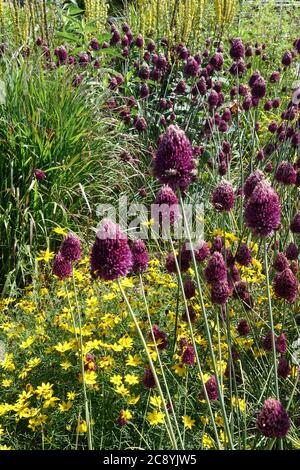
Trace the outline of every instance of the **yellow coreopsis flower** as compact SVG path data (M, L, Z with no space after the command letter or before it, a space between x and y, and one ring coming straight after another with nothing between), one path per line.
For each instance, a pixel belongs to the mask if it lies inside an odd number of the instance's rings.
M191 428L195 426L195 420L188 416L189 415L186 415L182 416L182 421L184 425L185 428L191 429L193 429Z
M80 422L77 427L77 431L79 434L84 433L88 432L87 431L87 425L86 420L85 422L84 420Z
M55 253L50 251L47 247L47 250L45 251L41 251L39 255L36 259L36 261L43 261L47 263L53 259L55 255Z
M110 381L113 385L120 386L122 384L123 380L121 375L113 375L110 379Z
M125 382L126 382L130 385L134 385L139 383L139 379L138 376L137 376L133 374L126 374L125 377Z
M142 362L140 358L136 355L132 356L134 355L129 354L127 359L126 361L126 365L129 366L135 367L139 366Z
M147 418L151 426L162 424L164 424L164 413L160 412L155 409L151 412L148 412L147 414Z
M60 227L57 227L53 229L53 232L60 235L65 236L68 234L68 230L64 228Z
M70 401L66 401L68 402L61 402L63 403L59 404L59 408L60 412L65 412L69 411L72 407L73 403Z
M162 404L162 400L160 396L156 395L155 395L150 398L150 403L152 406L160 408Z

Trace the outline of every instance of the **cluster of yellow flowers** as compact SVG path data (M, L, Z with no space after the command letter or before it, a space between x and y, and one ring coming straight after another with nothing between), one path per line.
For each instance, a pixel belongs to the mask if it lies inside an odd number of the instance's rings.
M142 34L148 36L160 37L164 36L168 38L170 44L182 41L187 42L192 36L196 36L200 31L205 4L205 0L139 0L137 4L138 6L137 11L132 7L130 14L130 23ZM183 22L182 18L186 19Z
M85 14L87 21L95 24L97 28L97 32L100 33L104 31L107 23L109 3L104 0L85 0L84 5L85 3Z
M14 423L44 437L50 434L55 426L59 426L61 439L69 442L72 435L76 441L87 432L88 426L82 415L82 382L87 386L95 429L100 426L98 408L107 410L105 420L111 427L130 422L133 427L142 419L151 428L165 425L166 415L161 396L157 392L157 388L147 388L144 376L148 363L116 281L92 280L89 271L89 258L83 258L74 269L74 278L62 281L52 277L50 269L54 253L46 249L37 258L41 273L32 285L27 287L21 299L2 299L0 303L0 338L4 345L0 361L0 383L3 391L0 403L0 445L10 447L9 436ZM172 402L185 433L194 428L199 431L203 448L215 448L215 438L212 432L212 424L205 400L199 398L202 387L197 367L182 361L182 344L191 344L191 335L182 304L177 308L177 287L176 276L166 273L163 260L155 258L150 260L147 272L143 274L143 290L139 276L128 276L120 281L144 334L151 357L157 368L158 377L163 376L158 366L161 360L169 382ZM229 392L228 365L230 358L228 334L231 338L231 347L240 355L247 355L250 362L261 361L265 353L253 335L240 336L236 328L240 315L238 300L233 300L227 310L231 327L227 332L219 315L219 309L211 303L209 289L204 284L204 299L211 331L217 368L225 397ZM263 308L267 301L264 293L262 265L254 256L249 267L239 267L242 276L255 290L261 312L253 311L248 314L258 333L265 327ZM203 314L196 289L196 295L188 301L195 314L193 337L199 350L204 382L214 375L212 359L208 353L208 343L203 326ZM248 395L235 391L227 405L233 414L246 413ZM169 346L164 348L161 339L154 344L147 318L143 292L144 290L152 323L165 332ZM82 319L81 333L83 338L84 376L78 365L79 351L78 346L79 328L73 323L74 313L79 311ZM233 233L216 230L211 235L224 235L226 247L235 250L240 240ZM218 428L220 444L226 448L223 418L215 410L215 422ZM243 384L248 375L239 359L236 372ZM195 279L195 272L191 267L185 275L190 279ZM177 348L173 346L175 324L177 320ZM258 254L258 246L252 242L252 255ZM279 322L275 327L280 332L282 327Z

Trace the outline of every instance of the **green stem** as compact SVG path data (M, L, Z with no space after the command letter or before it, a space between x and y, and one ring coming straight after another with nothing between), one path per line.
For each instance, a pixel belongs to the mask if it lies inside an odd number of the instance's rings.
M166 417L166 427L173 449L176 450L178 449L176 439L171 422L164 397L160 384L151 356L138 322L130 304L126 294L123 288L119 279L118 280L118 285L121 293L125 301L133 321L142 343L148 359L149 363L156 385L157 385L159 394L162 401Z
M275 390L276 398L279 402L279 388L278 381L277 364L277 360L275 340L275 335L273 318L272 307L270 288L269 273L267 253L267 243L265 238L264 240L264 257L265 271L267 286L268 305L269 313L269 321L271 330L272 340L272 354L274 373Z

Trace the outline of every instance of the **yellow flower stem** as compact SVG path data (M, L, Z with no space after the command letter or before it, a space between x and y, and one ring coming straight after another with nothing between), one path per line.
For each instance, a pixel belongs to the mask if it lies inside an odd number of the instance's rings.
M118 280L118 285L121 293L125 301L140 338L144 348L156 384L158 388L158 391L162 401L166 417L165 425L174 451L178 449L177 443L173 428L170 419L165 400L157 374L148 348L142 332L140 328L139 324L133 311L129 301L119 279Z
M143 297L146 309L147 317L149 324L153 342L154 344L161 372L167 395L171 408L179 438L183 451L184 449L184 442L181 437L181 433L179 427L177 419L172 400L170 392L168 387L166 378L164 373L163 364L162 364L160 356L155 337L153 331L153 327L148 306L148 304L145 293L144 286L142 278L142 276L140 273L140 283Z

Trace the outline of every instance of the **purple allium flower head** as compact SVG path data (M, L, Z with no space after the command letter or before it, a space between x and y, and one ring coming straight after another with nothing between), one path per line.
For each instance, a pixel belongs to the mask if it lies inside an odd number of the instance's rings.
M246 48L245 53L246 57L252 57L253 55L253 49L251 45L248 45Z
M184 67L184 74L188 77L195 77L198 75L199 69L199 65L195 58L193 57L189 57L186 62L185 66Z
M145 387L150 389L156 387L156 384L154 376L150 367L149 367L145 369L143 380L143 383Z
M290 225L290 230L294 233L300 233L300 212L297 212L292 221Z
M280 72L278 71L274 71L270 76L269 80L271 83L275 83L279 81L280 79Z
M78 56L78 62L81 67L82 67L86 66L89 62L90 60L90 56L86 53L80 53Z
M81 246L80 241L74 234L70 233L65 238L62 243L60 250L60 252L64 258L71 262L76 262L80 260L81 258Z
M179 94L184 94L186 91L186 82L184 80L180 80L177 84L175 90L176 93Z
M156 45L154 41L151 39L150 39L147 45L147 51L151 53L154 52L155 48L156 50Z
M272 133L275 133L277 130L278 129L276 121L275 122L274 120L270 122L268 126L268 130Z
M216 380L215 376L212 376L206 381L205 386L209 400L215 401L213 400L218 400L219 395L218 394L218 389ZM205 395L204 392L201 392L199 397L201 401L202 400L205 399Z
M297 260L299 255L299 251L295 243L291 242L288 246L286 250L286 258L289 260Z
M168 64L168 62L166 56L164 54L160 53L157 57L155 62L156 66L156 68L158 71L162 71L165 70ZM154 59L154 56L153 57Z
M280 215L280 204L279 199L275 191L267 181L261 180L255 187L245 207L245 217L247 226L257 235L264 236L269 236L279 227L281 218Z
M231 67L229 68L229 72L234 76L242 77L245 74L246 70L246 65L243 60L239 60L237 61L232 63Z
M273 105L272 100L267 100L264 105L264 110L267 111L271 110Z
M242 104L242 108L246 111L248 111L252 106L252 100L250 95L249 95L245 97L243 102Z
M148 263L149 259L147 249L143 240L139 239L133 242L131 249L133 264L131 269L133 273L142 273L146 271L148 266Z
M252 87L257 79L260 77L260 72L257 70L255 70L251 76L248 82L250 87Z
M230 294L230 289L228 285L227 281L223 281L219 282L215 282L212 284L211 293L211 299L212 303L222 305L226 303Z
M260 99L264 97L266 93L266 84L264 79L261 76L256 79L251 88L252 96L254 98Z
M240 336L244 336L248 335L250 331L250 327L247 321L248 320L242 319L237 326L237 330Z
M72 275L72 266L70 262L59 252L55 257L52 270L53 274L62 279L73 276Z
M271 351L272 349L272 332L270 331L263 337L262 342L262 346L265 351ZM276 344L276 339L277 337L275 335L275 346Z
M283 56L282 59L282 63L285 67L289 67L291 65L293 58L291 52L287 51L286 51Z
M223 120L221 120L218 127L219 131L223 133L227 132L228 128L227 122Z
M159 208L162 220L165 220L166 217L168 217L167 222L169 221L172 226L179 217L180 215L180 209L178 199L176 195L172 189L167 185L162 186L157 195L154 203L162 207Z
M136 39L135 44L138 48L142 48L144 45L144 39L142 35L138 35L138 37Z
M118 417L116 421L118 425L122 427L127 425L128 423L128 421L125 416L127 415L124 414L124 410L121 410Z
M46 179L46 175L43 171L39 169L35 169L34 171L34 175L35 177L38 181L42 181Z
M283 271L289 267L287 258L286 258L284 254L279 252L277 255L275 260L273 264L274 269L278 272L282 272Z
M243 244L242 242L237 251L235 258L238 263L243 266L248 266L252 261L251 251L248 246L244 243Z
M208 97L208 102L211 108L212 107L216 107L218 105L219 101L219 94L214 90L212 90Z
M209 63L215 70L220 71L224 63L224 58L222 53L220 53L216 52L210 59Z
M296 277L290 269L285 269L285 270L276 274L274 280L274 291L276 295L280 298L284 299L291 303L293 303L296 299L298 291L298 285Z
M187 299L190 299L194 297L196 293L196 290L194 281L189 278L184 282L184 292Z
M134 122L134 126L135 128L138 132L142 132L146 130L148 126L146 121L144 117L139 117L141 116L137 117L136 118Z
M113 46L118 44L121 40L121 36L119 32L115 29L112 33L112 36L110 40L110 45Z
M59 65L66 64L68 56L68 54L66 49L64 46L60 46L56 48L54 52L55 55L58 59Z
M296 172L292 164L286 161L282 161L279 165L276 171L275 175L275 179L279 182L285 185L290 185L295 184L296 180Z
M140 88L140 94L141 98L145 98L149 96L150 91L148 85L145 83L144 82Z
M221 253L224 251L224 237L219 236L215 236L213 239L211 249L211 254L217 251Z
M223 179L214 191L212 195L212 203L217 211L230 211L234 207L235 197L234 190L231 183Z
M161 139L154 163L154 172L161 183L169 185L172 189L180 188L183 191L187 189L194 176L194 169L193 150L189 140L188 139L183 130L176 126L170 125Z
M99 41L96 38L92 38L94 39L91 39L90 44L91 49L95 50L99 50L100 49L100 45Z
M297 38L294 42L293 44L299 54L300 54L300 38Z
M159 328L155 323L152 328L152 332L149 333L149 339L152 340L152 334L153 333L155 340L157 344L158 349L163 350L167 348L168 346L168 341L167 336L165 332L159 329Z
M165 267L168 272L171 273L177 273L177 269L174 256L173 253L169 253L167 256Z
M280 335L276 338L275 343L276 349L280 354L286 353L287 349L287 346L286 337L284 333L280 333Z
M235 282L233 291L234 297L238 297L239 298L246 304L245 306L251 307L252 305L252 299L249 292L248 283L245 281L241 280L237 282Z
M138 71L138 77L144 80L148 80L150 77L150 70L148 65L144 64Z
M218 282L223 282L227 280L227 272L226 265L223 258L222 254L218 252L214 252L210 259L209 258L208 264L205 270L205 277L208 283L212 284Z
M289 417L286 411L283 406L279 401L272 398L270 398L265 401L262 409L258 415L256 421L256 426L259 431L267 437L272 438L282 438L286 436L290 428L290 422Z
M281 102L280 98L279 97L275 97L272 102L272 105L275 109L279 107Z
M188 307L188 312L190 320L193 323L196 319L196 314L194 309L190 304ZM185 311L182 316L182 321L187 322L188 322L188 316L186 311Z
M210 254L210 250L207 244L204 240L200 240L196 245L194 249L195 256L196 260L200 263L204 261Z
M283 357L279 359L277 373L278 371L278 376L279 376L285 379L291 374L291 368L286 358Z
M245 49L242 41L240 38L236 38L231 40L231 47L229 52L231 57L236 60L243 58L245 54Z
M195 363L196 355L195 357L195 352L193 347L190 343L189 345L187 345L182 355L181 362L185 365L192 365Z
M132 269L132 255L128 244L128 240L119 226L108 219L104 219L101 223L100 227L97 232L97 237L92 249L90 258L91 266L91 272L96 276L106 280L113 280L126 275Z
M234 265L231 269L230 274L231 279L236 283L240 281L240 273L237 267L235 266Z

